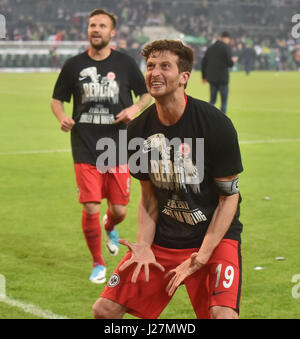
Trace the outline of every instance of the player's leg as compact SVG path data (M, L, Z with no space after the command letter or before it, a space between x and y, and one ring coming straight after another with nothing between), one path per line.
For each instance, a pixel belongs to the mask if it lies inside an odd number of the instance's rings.
M145 273L143 269L139 273L136 283L132 283L131 281L136 265L134 264L120 272L120 268L131 256L131 252L128 251L110 278L100 297L93 306L93 313L96 318L122 318L125 312L139 318L148 319L155 319L160 315L171 299L166 292L166 287L169 280L164 278L165 272L150 264L149 275L149 282L145 282ZM167 270L172 269L177 266L168 264L174 261L174 253L169 254L168 250L154 246L153 245L152 249L158 263L164 266Z
M126 308L118 303L108 299L100 297L94 304L92 309L93 313L95 319L122 319L124 315L126 312Z
M126 216L127 211L127 207L125 205L113 204L108 200L108 208L106 213L103 218L103 223L105 230L106 238L105 242L108 250L110 254L114 256L117 255L120 246L118 242L119 236L117 231L116 226L123 221Z
M106 279L105 277L106 271L105 264L102 257L101 246L101 229L99 220L101 196L101 182L96 167L88 164L75 164L76 179L79 192L79 201L82 205L82 228L85 239L93 260L93 266L92 273L89 280L95 283L104 283Z
M209 278L209 268L206 264L204 267L187 278L184 282L187 291L195 313L198 319L210 319L209 304L209 286L208 282Z
M106 269L104 261L102 257L101 244L101 228L99 220L99 203L88 202L83 204L82 219L82 227L86 242L92 256L93 260L93 267L92 272L89 278L91 282L100 284L106 282Z
M210 290L210 314L213 319L237 319L239 314L240 299L241 295L242 275L242 260L240 247L240 243L236 241L224 238L214 252L211 260L210 281L211 279Z
M100 213L100 203L98 202L83 202L82 204L82 208L87 214L91 215L95 214Z
M100 265L105 266L104 259L103 261L101 250L101 228L99 219L100 211L100 204L96 202L87 202L82 204L82 229L89 249L93 259L93 267Z
M118 225L120 223L125 219L127 212L127 205L115 204L113 204L109 199L108 201L108 208L106 214L105 226L105 230L109 231L113 230L114 226Z
M125 219L127 212L127 205L129 201L130 183L130 175L128 170L128 166L126 164L125 168L120 166L116 167L116 173L107 173L107 178L105 184L105 195L107 198L108 204L108 208L106 213L103 218L103 222L106 233L106 245L108 250L111 255L117 255L119 248L118 237L118 233L116 227L119 224Z
M229 307L219 306L214 306L210 308L210 313L211 319L238 319L239 317L237 311Z
M241 265L240 244L236 241L228 239L223 239L212 255L208 263L200 270L189 277L185 282L194 310L198 318L230 318L234 319L238 317L241 292L242 276Z

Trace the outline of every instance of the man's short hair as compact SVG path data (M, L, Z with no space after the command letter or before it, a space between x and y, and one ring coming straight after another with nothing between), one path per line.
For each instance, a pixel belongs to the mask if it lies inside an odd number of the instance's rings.
M184 72L186 71L191 72L193 68L194 56L193 50L189 47L185 45L179 40L156 40L146 45L143 49L141 53L143 57L144 57L146 61L153 52L162 51L169 51L178 56L179 57L178 62L178 66L179 72Z
M90 13L89 18L90 18L97 15L104 15L108 16L111 20L113 28L115 28L117 24L117 16L114 14L106 11L102 9L95 9Z
M222 38L230 38L230 34L226 31L225 31L221 33L220 36Z

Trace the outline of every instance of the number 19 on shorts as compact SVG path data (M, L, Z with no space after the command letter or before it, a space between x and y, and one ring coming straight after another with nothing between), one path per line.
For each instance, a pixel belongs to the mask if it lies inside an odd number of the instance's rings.
M221 281L222 285L222 287L226 288L230 288L233 282L235 272L233 266L229 266L231 265L225 267L224 275L224 279ZM219 264L216 268L216 274L217 276L216 281L215 288L218 288L220 285L220 281L221 273L223 268L223 264Z

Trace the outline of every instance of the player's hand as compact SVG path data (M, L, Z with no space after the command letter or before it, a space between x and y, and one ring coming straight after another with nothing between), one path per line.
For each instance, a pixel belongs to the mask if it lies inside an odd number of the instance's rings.
M138 106L134 104L134 105L131 106L121 111L116 117L117 118L114 122L114 124L116 124L122 122L126 124L127 124L136 117L140 110Z
M60 122L61 128L61 130L65 132L69 132L75 124L75 121L71 118L68 116L66 116L62 118Z
M123 263L119 269L121 271L125 270L126 268L135 263L137 264L131 279L131 283L136 283L139 273L144 266L145 277L145 281L148 282L149 280L149 265L151 264L155 266L163 272L165 271L163 266L156 262L156 259L150 247L136 244L132 244L132 243L124 239L119 239L119 243L128 247L128 248L132 253L130 259Z
M179 285L189 276L205 265L201 263L196 259L198 253L195 252L186 260L181 264L179 265L174 269L169 271L165 276L165 278L166 278L173 274L173 276L169 282L166 288L166 292L167 292L169 296L172 296L176 290Z
M207 81L206 79L202 79L202 83L204 84L208 82Z

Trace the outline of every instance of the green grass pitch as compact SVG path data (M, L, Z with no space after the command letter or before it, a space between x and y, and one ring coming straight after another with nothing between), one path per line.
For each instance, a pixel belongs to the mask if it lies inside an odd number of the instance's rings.
M58 123L50 111L50 100L57 73L37 73L33 74L1 74L0 91L1 113L0 136L0 274L6 278L6 296L25 304L32 304L42 309L71 318L92 318L91 307L105 286L91 284L88 279L91 269L91 259L81 229L81 207L78 203L68 134L61 132ZM239 72L231 74L228 113L238 131L245 171L240 175L240 187L243 199L241 207L241 219L244 225L242 240L243 268L243 285L240 318L300 318L300 299L292 297L293 276L300 273L299 255L300 233L300 127L300 73L253 72L248 76ZM162 314L161 319L191 319L195 317L184 287L180 287L171 302ZM120 236L135 242L139 184L133 179L131 198L127 219L118 227ZM208 85L202 84L199 72L194 72L188 86L187 93L203 100L208 100ZM40 316L25 312L20 308L0 300L0 318L39 318ZM108 269L108 277L112 272L127 248L122 248L117 257L111 257L103 250ZM71 105L66 104L66 110L71 113ZM285 257L283 261L275 260L277 256ZM253 270L257 266L263 266L264 270ZM102 216L107 205L103 202Z

